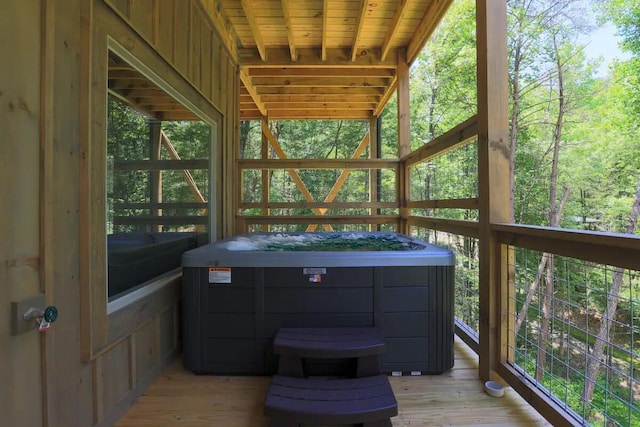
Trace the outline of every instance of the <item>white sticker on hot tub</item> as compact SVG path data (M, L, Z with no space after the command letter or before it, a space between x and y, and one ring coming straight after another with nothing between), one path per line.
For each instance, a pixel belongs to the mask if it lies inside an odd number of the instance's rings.
M209 283L231 284L231 268L210 267L208 271L209 271L209 277L208 279Z
M303 268L303 274L308 275L322 275L326 274L326 268Z

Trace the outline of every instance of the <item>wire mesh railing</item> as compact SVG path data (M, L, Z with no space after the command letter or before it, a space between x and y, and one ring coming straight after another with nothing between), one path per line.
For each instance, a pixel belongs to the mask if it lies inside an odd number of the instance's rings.
M608 426L612 425L627 426L640 425L640 272L514 247L508 267L515 271L510 283L508 348L511 364L529 382L581 421L594 425Z

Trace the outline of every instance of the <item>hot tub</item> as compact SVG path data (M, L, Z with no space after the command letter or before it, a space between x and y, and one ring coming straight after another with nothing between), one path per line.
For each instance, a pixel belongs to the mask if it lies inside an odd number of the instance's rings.
M453 366L454 297L454 257L451 251L402 234L375 232L371 233L259 233L242 235L219 241L187 252L182 256L183 273L183 339L185 367L195 373L210 374L274 374L277 365L271 350L272 338L280 327L319 327L376 326L381 329L388 349L381 357L381 367L384 372L435 374L444 372ZM324 251L293 245L277 248L252 245L251 241L263 242L273 238L277 240L334 239L333 250ZM353 251L336 238L396 241L396 251L377 247L367 251L359 245Z

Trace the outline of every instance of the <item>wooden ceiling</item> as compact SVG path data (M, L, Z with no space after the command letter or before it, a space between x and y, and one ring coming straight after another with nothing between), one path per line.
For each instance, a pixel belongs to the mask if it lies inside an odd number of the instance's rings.
M231 51L237 52L241 81L240 104L240 119L365 119L379 115L395 89L398 58L405 58L408 65L413 62L454 0L200 0L215 23L223 22L228 43L234 44ZM108 87L110 94L148 116L161 120L199 120L196 116L139 72L111 52L109 59Z
M271 119L365 119L380 113L395 88L398 51L402 49L409 65L413 62L453 0L218 0L219 11L229 22L237 40L242 85L240 110L242 118L259 118L266 115Z

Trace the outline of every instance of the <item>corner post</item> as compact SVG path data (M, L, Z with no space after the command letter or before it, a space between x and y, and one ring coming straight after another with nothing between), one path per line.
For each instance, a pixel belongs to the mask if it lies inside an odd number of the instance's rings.
M492 224L508 222L510 218L509 201L509 157L508 120L507 17L505 1L487 0L476 0L477 44L478 145L480 239L479 244L479 292L480 315L479 375L484 380L489 379L499 363L505 359L507 336L501 325L507 323L506 302L501 297L507 286L504 272L507 268L507 248L498 241L496 235L491 231Z
M407 62L406 49L398 49L397 60L397 102L398 124L398 158L401 159L411 152L410 121L410 94L409 65ZM406 167L403 161L398 164L397 183L397 201L400 215L399 232L404 233L408 233L407 219L409 215L409 210L406 206L410 192L410 181Z

